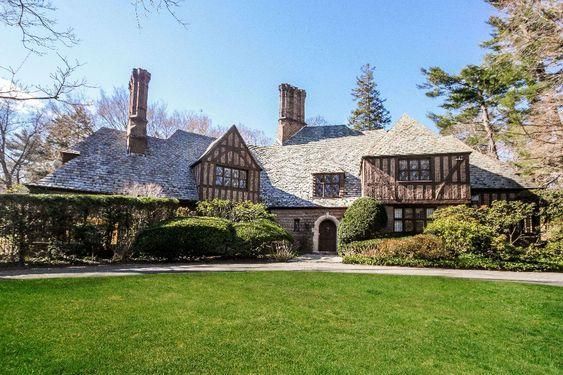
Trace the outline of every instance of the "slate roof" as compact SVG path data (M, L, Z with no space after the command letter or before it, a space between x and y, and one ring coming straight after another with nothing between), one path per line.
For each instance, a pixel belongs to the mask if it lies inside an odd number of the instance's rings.
M33 186L89 192L110 193L122 193L127 186L133 183L144 184L155 184L162 187L164 196L185 200L197 200L198 196L190 165L197 160L214 140L214 138L178 130L169 139L160 139L148 136L148 155L128 155L126 151L126 132L107 128L101 128L74 148L81 153L80 155L66 163L50 175L29 186Z
M362 156L406 155L415 155L431 153L453 153L466 152L470 153L470 179L472 188L482 188L497 189L529 187L514 174L509 166L475 151L455 138L440 136L408 116L404 114L389 131L381 130L359 132L352 130L348 132L340 125L305 128L296 134L297 140L292 139L283 146L256 147L252 148L263 168L261 179L262 198L267 205L273 207L345 207L361 195L360 164ZM340 198L313 198L312 173L345 172L345 196Z
M262 168L261 177L261 197L269 207L346 207L361 195L360 170L362 156L397 155L470 152L470 179L472 188L489 189L506 189L530 187L514 174L510 167L478 152L453 137L441 137L407 116L402 116L390 130L358 131L350 129L344 125L307 127L301 130L283 146L249 147ZM126 155L126 132L103 127L74 148L80 154L49 175L30 186L104 193L122 193L130 183L146 184L151 183L162 187L164 196L186 200L198 200L197 190L190 166L208 150L216 139L198 134L178 131L166 140L148 137L148 155ZM327 199L313 197L313 173L341 172L345 174L345 195L339 198Z
M347 136L337 137L318 138L318 134L335 134L329 129L315 129L307 133L311 135L313 139L302 138L301 143L260 147L251 147L263 169L261 176L261 196L264 202L271 207L312 207L316 206L337 207L347 206L361 194L361 184L359 174L362 156L367 155L369 151L385 134L384 130L372 131ZM345 197L328 199L318 198L313 198L313 173L322 173L325 172L345 172L345 189L346 193ZM331 128L329 126L314 128Z
M338 138L350 136L360 136L364 134L360 131L354 130L345 125L332 125L330 126L308 126L303 128L283 144L286 145L292 145L303 144L332 138Z

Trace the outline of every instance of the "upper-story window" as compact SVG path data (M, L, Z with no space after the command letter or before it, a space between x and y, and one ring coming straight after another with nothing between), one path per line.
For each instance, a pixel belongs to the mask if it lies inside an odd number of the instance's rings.
M228 167L220 166L215 166L215 186L221 186L240 189L247 189L247 177L248 175L246 170Z
M343 191L344 183L344 173L325 173L323 174L314 174L314 196L317 197L332 198L341 196Z
M431 180L430 158L411 158L407 159L399 159L399 166L398 181L427 181Z

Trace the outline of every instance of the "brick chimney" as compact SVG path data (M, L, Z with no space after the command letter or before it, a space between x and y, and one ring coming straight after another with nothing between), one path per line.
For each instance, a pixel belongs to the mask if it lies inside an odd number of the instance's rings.
M127 129L127 152L130 154L145 154L147 150L147 112L148 86L151 76L149 72L140 68L134 68L131 77L129 84L130 97L129 108L129 117Z
M306 91L285 83L279 86L280 97L279 108L279 115L277 137L277 141L282 145L306 125L305 120L305 103Z

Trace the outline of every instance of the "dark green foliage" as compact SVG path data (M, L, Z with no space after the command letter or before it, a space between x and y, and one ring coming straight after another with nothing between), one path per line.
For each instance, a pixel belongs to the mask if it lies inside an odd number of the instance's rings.
M359 264L389 266L420 267L430 267L460 269L474 269L495 270L518 271L552 271L559 272L563 271L563 264L554 262L536 262L514 261L507 261L497 260L482 256L471 254L464 254L452 259L435 259L431 260L416 258L392 257L377 257L361 254L351 254L343 257L343 263L348 264Z
M357 108L353 110L349 119L349 126L358 130L368 130L381 129L390 123L390 116L389 112L384 106L385 99L382 99L375 82L373 73L375 68L370 66L370 63L361 67L361 75L356 80L357 87L352 90L352 95L357 104Z
M293 238L285 229L275 222L265 219L261 219L248 222L240 222L233 224L236 232L235 250L238 255L249 256L261 255L269 253L273 250L272 247L274 243L284 241L293 242Z
M236 202L219 199L214 199L210 201L202 201L197 203L197 212L200 216L224 218L236 222L242 222L263 219L273 220L274 216L268 212L267 207L261 203L254 203L250 201Z
M387 215L384 206L375 199L367 197L363 197L358 199L347 209L341 222L338 228L338 233L339 243L342 244L374 238L385 226L387 222Z
M211 217L187 217L167 221L145 230L139 235L134 245L135 254L147 257L164 258L170 261L185 257L218 256L229 255L228 250L234 239L234 229L232 223L226 219Z
M439 106L445 110L445 114L430 114L430 118L434 121L444 135L454 134L471 146L494 157L499 159L497 143L502 140L507 140L509 127L521 126L520 104L522 99L514 94L515 90L524 85L525 81L521 72L514 66L507 62L498 62L480 65L469 65L465 67L457 74L450 74L438 67L432 67L421 70L427 81L418 87L426 91L426 96L434 98L443 98L443 103Z
M0 249L11 255L0 259L4 261L18 261L23 264L28 258L48 257L60 257L64 258L89 255L95 257L101 255L117 258L122 258L128 256L131 244L140 230L155 223L172 217L178 205L178 200L154 198L139 198L124 196L98 195L66 195L48 194L26 195L0 195Z

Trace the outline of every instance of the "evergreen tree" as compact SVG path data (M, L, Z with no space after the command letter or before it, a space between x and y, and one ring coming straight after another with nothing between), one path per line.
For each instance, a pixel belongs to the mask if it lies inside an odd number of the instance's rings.
M464 67L459 74L450 74L438 67L432 67L428 69L421 69L427 81L417 87L427 90L426 95L433 98L440 97L444 99L440 107L445 110L445 114L436 114L432 113L428 116L435 122L442 134L452 134L473 147L499 160L498 142L510 143L509 129L520 124L522 111L520 107L522 98L517 91L525 85L525 80L522 72L507 62L499 63L485 62L481 66L471 65Z
M380 93L374 80L374 67L371 67L369 63L361 67L361 74L356 79L356 87L352 91L352 96L357 104L357 108L353 110L348 122L349 126L357 130L368 130L381 129L390 123L390 116L389 112L384 106L385 99L381 98Z

